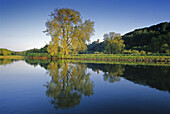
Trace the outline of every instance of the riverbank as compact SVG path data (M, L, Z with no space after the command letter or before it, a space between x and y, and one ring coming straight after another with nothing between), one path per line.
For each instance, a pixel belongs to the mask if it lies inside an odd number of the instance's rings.
M9 56L0 56L0 59L24 59L26 57L24 56L15 55L11 55Z
M122 61L139 62L146 62L150 63L155 62L162 62L169 63L170 61L170 57L169 55L153 54L149 55L145 54L146 55L140 55L142 54L139 55L135 54L137 55L132 54L134 55L124 54L79 54L65 55L61 55L50 57L50 56L46 54L47 55L43 54L42 55L40 54L29 54L28 58L31 59L51 59L55 60L59 59L63 59L80 60L87 60L104 61Z
M63 58L68 59L72 59L85 60L89 60L104 61L124 61L139 62L170 62L170 56L165 56L149 55L136 55L120 54L79 54L75 55L69 55Z
M169 63L161 62L154 62L150 63L146 62L140 62L124 61L104 61L88 60L84 60L68 59L60 59L54 60L48 59L44 60L46 59L26 59L26 62L31 63L29 64L39 65L37 64L44 65L42 64L46 65L52 62L58 61L59 62L64 62L79 63L87 63L102 64L114 64L129 65L140 65L155 66L170 66L170 65Z
M22 59L26 58L31 59L41 59L45 60L48 59L55 60L59 59L78 60L97 61L106 61L111 62L109 61L114 61L121 62L119 61L135 62L133 63L137 62L150 63L154 63L159 62L169 64L170 62L170 56L165 54L154 54L146 55L148 54L141 55L143 54L138 55L126 54L78 54L64 55L60 55L51 57L48 53L32 53L25 57L26 56L13 56L15 55L9 56L0 56L0 59Z

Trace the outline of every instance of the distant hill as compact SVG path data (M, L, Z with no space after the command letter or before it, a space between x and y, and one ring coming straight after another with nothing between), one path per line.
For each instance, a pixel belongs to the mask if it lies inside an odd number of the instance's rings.
M132 50L140 50L138 51L144 50L148 52L159 53L170 53L170 22L165 22L163 23L162 23L148 27L145 28L137 29L122 36L123 41L124 39L125 49L127 50L131 49ZM105 47L103 42L97 43L96 41L89 45L87 45L87 53L102 52L104 52L104 49Z
M47 50L48 45L45 45L45 46L39 49L34 48L34 49L27 50L25 51L26 55L29 53L48 53Z
M165 22L156 25L152 25L154 26L138 29L137 29L122 36L123 39L126 46L125 49L128 49L143 50L158 53L170 53L170 22Z

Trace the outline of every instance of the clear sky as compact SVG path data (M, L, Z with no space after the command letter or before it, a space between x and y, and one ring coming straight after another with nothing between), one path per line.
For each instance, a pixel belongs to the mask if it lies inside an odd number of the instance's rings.
M50 36L46 36L42 31L46 30L45 29L45 23L49 18L49 14L56 8L70 8L79 11L84 21L85 20L89 19L95 22L95 35L91 37L91 41L94 41L98 39L103 40L103 36L105 33L114 32L119 33L122 35L135 29L141 28L153 25L153 24L157 24L161 22L170 21L170 0L0 0L0 48L5 48L17 51L25 50L33 48L41 48L51 40Z

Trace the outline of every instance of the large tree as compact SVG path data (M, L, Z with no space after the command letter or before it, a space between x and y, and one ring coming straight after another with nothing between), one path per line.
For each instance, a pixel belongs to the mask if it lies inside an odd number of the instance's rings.
M124 40L122 40L122 38L120 34L116 34L115 32L111 32L108 34L104 34L104 38L105 50L104 52L110 54L122 53L121 52L124 47L125 47Z
M90 40L90 36L93 35L94 31L94 22L93 22L89 20L85 20L84 24L82 21L82 18L79 12L72 9L67 9L63 8L61 9L55 9L54 12L51 13L50 17L51 17L46 23L46 28L48 28L44 31L53 38L52 39L48 48L47 49L48 52L52 55L57 55L58 53L59 52L66 55L70 52L75 53L79 51L85 51L87 47L85 43ZM60 48L60 49L57 48L61 47Z

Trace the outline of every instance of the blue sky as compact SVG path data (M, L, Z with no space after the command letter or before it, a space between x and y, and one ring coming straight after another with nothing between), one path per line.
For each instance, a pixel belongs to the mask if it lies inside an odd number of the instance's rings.
M56 8L70 8L79 11L84 21L85 20L89 19L95 22L95 35L91 37L91 41L94 41L98 39L103 40L103 36L105 33L112 32L120 33L122 35L135 29L141 28L153 25L153 24L157 24L161 22L170 21L170 10L169 3L170 5L170 0L0 0L0 48L5 48L17 51L25 50L33 48L41 48L51 40L50 36L46 36L42 31L46 30L45 29L45 23L49 18L49 14Z

